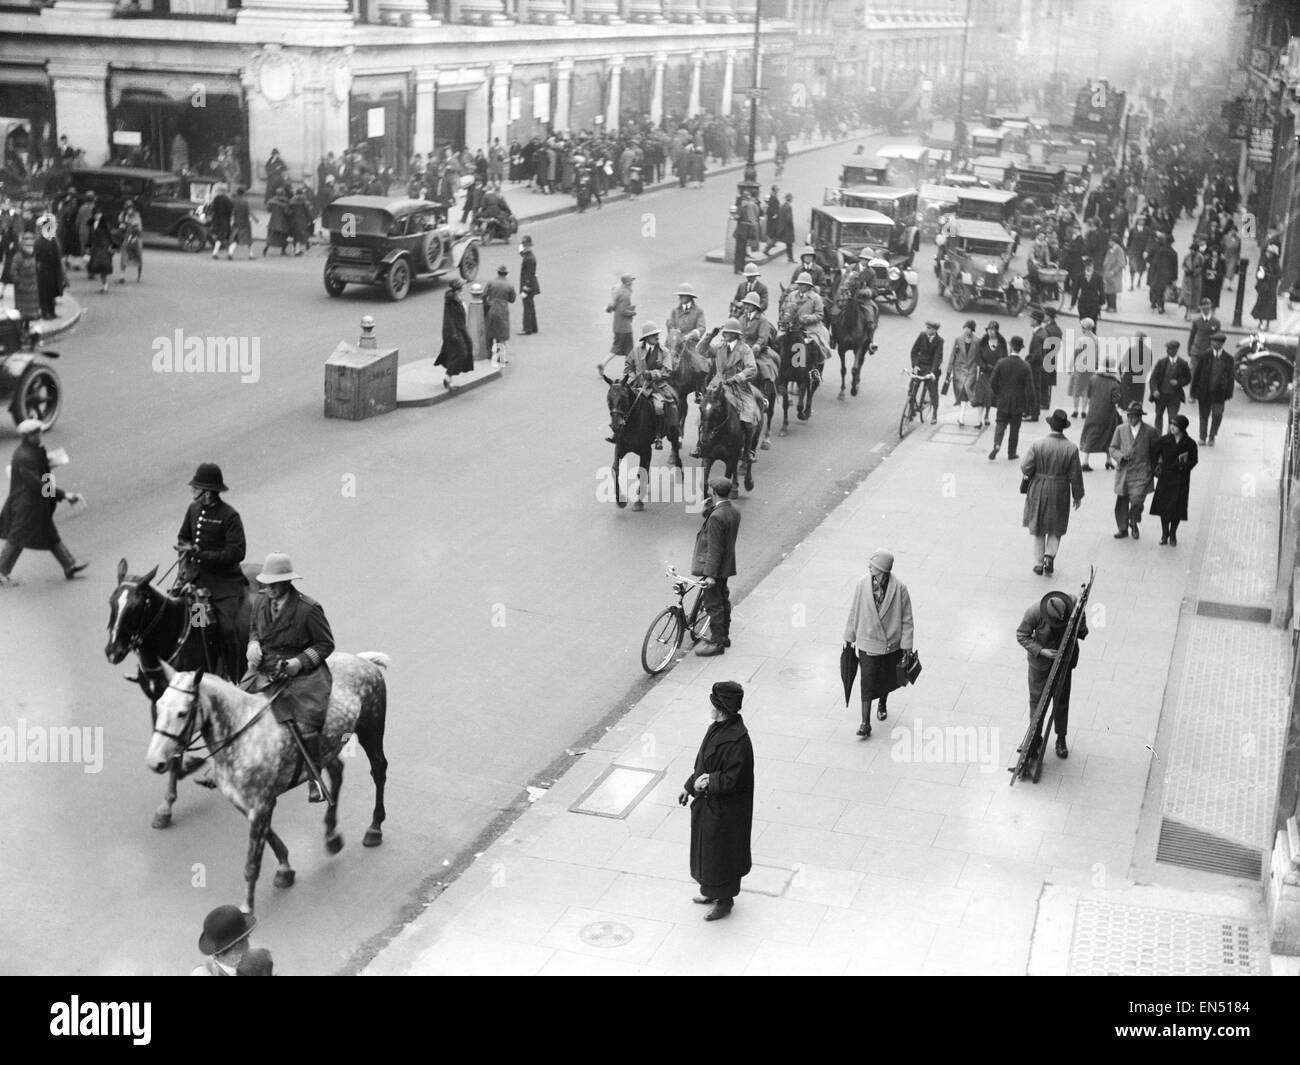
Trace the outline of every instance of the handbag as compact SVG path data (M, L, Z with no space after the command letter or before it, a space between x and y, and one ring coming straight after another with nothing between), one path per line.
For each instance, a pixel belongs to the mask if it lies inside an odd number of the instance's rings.
M921 673L922 667L918 653L914 650L906 650L902 654L897 665L896 679L898 687L903 687L909 684L914 684Z
M941 393L946 396L950 390L951 378L945 378L940 389Z
M1032 479L1031 475L1023 475L1022 478L1019 490L1020 494L1027 496Z

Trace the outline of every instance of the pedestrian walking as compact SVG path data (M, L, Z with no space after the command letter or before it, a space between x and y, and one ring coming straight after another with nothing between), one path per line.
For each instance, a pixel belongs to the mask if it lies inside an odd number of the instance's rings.
M720 476L712 479L707 485L702 525L696 537L692 563L692 576L703 578L700 605L709 617L708 639L696 649L695 654L702 657L721 655L731 643L729 636L731 609L728 581L737 572L735 551L741 516L730 500L732 484L728 478Z
M1153 491L1154 463L1158 440L1155 430L1142 420L1145 413L1140 402L1134 402L1127 409L1127 424L1121 424L1114 430L1109 447L1110 464L1115 468L1115 517L1117 528L1115 539L1139 538L1139 527L1146 496Z
M988 456L990 460L996 459L1005 433L1008 443L1008 460L1018 459L1018 446L1021 423L1027 413L1038 409L1031 370L1023 358L1024 342L1020 336L1013 336L1010 341L1008 357L1000 361L994 369L990 383L997 412L996 426L993 447Z
M1091 454L1108 452L1115 428L1119 425L1123 418L1122 386L1113 364L1109 360L1095 373L1089 375L1087 409L1080 437L1079 448L1082 471L1089 473L1092 469L1088 459ZM1112 468L1108 457L1106 465L1107 470Z
M1159 232L1154 235L1152 249L1149 255L1147 276L1149 289L1149 298L1151 309L1161 314L1165 314L1165 303L1169 296L1169 289L1177 283L1178 257L1171 244L1169 233Z
M1000 332L1000 325L995 321L990 321L977 345L978 367L979 371L975 386L974 403L977 408L982 408L982 425L987 428L991 423L990 416L994 400L991 384L992 374L998 362L1007 356L1008 352L1007 342Z
M90 223L87 262L87 271L91 280L97 278L101 281L100 293L109 292L109 282L113 272L113 262L116 249L113 232L110 222L101 205L96 204L91 217Z
M967 320L963 325L962 334L954 341L946 373L945 388L951 383L955 405L959 405L958 426L965 427L965 418L974 399L976 384L979 374L979 359L978 342L975 335L977 326L974 320Z
M249 938L257 923L255 916L243 913L237 906L223 905L212 910L204 920L202 933L198 942L199 952L206 956L206 961L191 972L191 976L234 976L242 959L251 948Z
M868 570L858 581L850 606L843 637L845 645L851 645L858 658L861 711L861 723L857 731L858 737L869 738L872 731L870 710L872 701L877 701L877 717L881 722L888 718L887 696L899 686L898 675L904 652L913 651L914 629L912 606L907 587L892 576L895 555L886 550L877 550L870 556Z
M77 504L85 500L81 494L59 489L52 474L49 458L42 441L43 425L38 419L26 419L16 427L21 440L11 459L9 493L0 515L0 587L12 583L10 573L24 549L51 551L69 580L76 578L86 567L87 563L77 561L61 539L52 519L58 502Z
M1210 241L1205 247L1203 253L1204 262L1202 274L1202 304L1208 299L1212 307L1217 309L1220 305L1226 265L1225 257L1220 245Z
M1190 319L1192 311L1200 307L1201 299L1201 289L1205 262L1201 251L1202 243L1194 242L1182 261L1182 282L1179 301L1184 310L1184 320Z
M1046 363L1048 352L1044 310L1036 307L1029 313L1033 324L1025 363L1030 367L1034 401L1024 420L1037 423L1041 417L1041 410L1048 406L1050 399L1050 386L1046 381L1048 370ZM1051 366L1055 365L1055 353Z
M96 196L93 190L86 192L82 202L76 211L75 218L76 246L83 263L90 251L90 223L95 207Z
M1076 291L1076 303L1080 319L1091 319L1095 323L1100 321L1105 301L1105 292L1103 279L1097 268L1097 264L1090 256L1083 259L1083 273L1078 281Z
M300 186L294 192L289 202L288 210L290 235L294 248L294 256L301 256L310 245L310 240L314 226L315 215L308 197L308 189L304 186Z
M238 185L232 201L232 227L231 242L228 249L228 258L232 258L236 246L248 246L248 260L253 260L253 236L252 225L256 219L246 198L246 187Z
M213 241L212 259L217 259L221 251L232 243L233 202L227 186L223 183L218 183L213 190L213 195L209 204L210 234ZM228 260L232 257L228 249L227 254Z
M712 723L704 736L691 773L678 797L679 804L691 806L690 873L701 887L693 902L711 907L703 919L712 922L730 915L742 880L752 869L751 843L755 775L752 743L740 712L744 694L743 685L731 680L713 684L710 696Z
M531 236L525 235L522 239L519 249L521 257L520 274L520 291L522 298L523 310L522 335L533 335L539 331L535 307L535 297L540 294L540 286L537 279L537 265Z
M1065 439L1064 432L1071 423L1064 410L1056 409L1048 419L1049 435L1033 443L1021 465L1023 491L1026 495L1023 523L1033 539L1034 561L1033 572L1052 575L1061 540L1068 530L1072 495L1074 510L1078 510L1085 494L1078 450Z
M1069 362L1070 371L1067 394L1073 401L1072 417L1079 418L1081 406L1085 417L1088 409L1086 403L1090 393L1091 379L1099 361L1100 344L1095 332L1095 320L1083 316L1079 322L1082 334L1078 339Z
M1230 222L1221 239L1221 245L1224 257L1224 280L1225 286L1230 292L1233 288L1240 264L1241 240L1234 223Z
M1127 259L1118 233L1111 233L1102 266L1103 287L1106 311L1116 314L1118 293L1123 289L1123 277Z
M507 351L511 333L509 305L516 301L516 290L508 279L508 269L504 264L497 267L497 276L484 287L486 340L492 355L502 364L508 364Z
M1184 415L1175 413L1170 419L1170 432L1158 440L1155 452L1154 466L1156 485L1149 512L1161 519L1162 532L1161 545L1177 546L1177 531L1179 524L1187 519L1191 472L1198 462L1198 448L1187 432L1191 421Z
M793 211L793 194L786 193L778 213L775 233L769 233L770 242L767 250L770 254L773 243L784 243L787 262L794 262L793 248L796 242L796 234Z
M1232 357L1223 347L1227 336L1220 332L1213 335L1211 353L1198 361L1192 370L1190 393L1191 398L1198 403L1200 416L1198 442L1203 445L1213 447L1222 421L1225 403L1233 398L1235 386L1235 369Z
M34 242L34 253L39 314L42 319L51 320L57 317L56 303L68 286L67 278L60 249L57 240L39 231Z
M1281 276L1281 270L1278 245L1270 243L1256 271L1256 299L1250 314L1257 319L1260 330L1266 330L1277 317L1277 291Z
M1130 281L1129 290L1133 291L1137 285L1141 283L1146 272L1148 259L1152 246L1152 231L1145 216L1139 216L1130 229L1125 247Z
M270 248L278 248L283 256L287 253L286 247L290 236L289 199L282 188L277 187L271 198L267 200L268 218L267 234L262 253L264 258Z
M606 364L616 357L626 358L633 348L632 324L636 314L636 308L632 301L632 285L635 279L634 275L622 274L620 280L620 284L613 289L610 301L604 311L612 315L613 341L609 355L598 364L598 373L604 378Z
M22 233L9 264L9 278L14 287L14 305L24 325L41 317L38 263L35 252L36 234L30 230Z
M1166 355L1156 362L1152 370L1149 383L1149 397L1155 408L1154 426L1157 436L1161 434L1166 412L1171 420L1178 414L1182 404L1186 401L1185 387L1191 383L1191 369L1188 363L1179 356L1180 341L1170 339L1166 344Z
M1201 298L1199 313L1191 322L1188 344L1188 357L1193 370L1200 359L1212 352L1212 337L1222 329L1220 321L1213 313L1212 302L1207 298Z
M1062 591L1051 591L1026 611L1016 633L1018 643L1027 651L1029 707L1031 717L1035 712L1076 603L1075 598ZM1067 734L1072 675L1079 661L1079 646L1076 641L1064 675L1059 681L1053 701L1052 712L1056 737L1055 751L1059 758L1068 758ZM1081 617L1077 635L1079 642L1088 635L1086 614Z
M443 366L445 371L444 387L450 391L458 387L452 380L455 376L474 371L474 355L472 342L467 326L466 312L459 294L464 283L458 278L453 278L449 281L444 301L444 311L442 327L442 348L434 364Z

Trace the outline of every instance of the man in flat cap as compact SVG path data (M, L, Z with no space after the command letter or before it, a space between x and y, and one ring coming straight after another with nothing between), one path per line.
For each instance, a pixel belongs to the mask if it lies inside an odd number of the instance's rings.
M1128 405L1126 423L1115 427L1108 450L1110 461L1115 468L1115 517L1117 528L1116 539L1139 538L1139 525L1145 504L1145 498L1154 488L1154 460L1158 446L1158 437L1154 429L1143 421L1144 410L1139 402Z
M1199 404L1199 430L1198 443L1213 447L1222 421L1225 402L1232 398L1235 386L1235 369L1232 357L1224 348L1225 334L1218 332L1211 337L1212 348L1210 353L1197 361L1192 371L1190 396Z
M692 564L692 575L704 578L700 604L709 616L709 638L696 649L695 654L702 657L721 655L730 645L729 632L731 613L728 579L736 574L735 548L741 516L729 499L733 485L728 478L721 476L712 479L707 486L702 526L697 534Z
M939 379L943 370L944 342L939 333L940 323L934 320L930 320L925 323L924 329L916 338L910 351L911 367L915 376L910 387L913 396L919 387L924 387L929 395L931 403L931 424L936 424L939 393ZM930 375L928 380L919 380L926 375Z
M1017 630L1017 640L1026 651L1028 658L1029 713L1034 712L1061 644L1069 618L1075 607L1075 598L1062 591L1051 591L1026 611ZM1054 703L1054 717L1056 737L1055 751L1059 758L1067 758L1069 753L1066 741L1072 674L1079 660L1079 647L1076 642L1067 670L1056 692ZM1080 620L1078 639L1085 639L1088 633L1086 613Z
M1182 403L1186 401L1185 387L1191 383L1191 368L1179 353L1180 341L1170 339L1166 344L1166 355L1155 363L1149 379L1149 394L1155 408L1154 426L1157 436L1161 436L1166 411L1171 419L1178 414Z
M693 902L710 907L703 920L712 922L728 916L740 891L740 880L752 870L751 845L754 786L754 758L751 740L740 713L744 694L743 686L733 680L714 683L710 697L712 722L697 754L694 767L679 796L679 805L691 804L690 873L701 887Z

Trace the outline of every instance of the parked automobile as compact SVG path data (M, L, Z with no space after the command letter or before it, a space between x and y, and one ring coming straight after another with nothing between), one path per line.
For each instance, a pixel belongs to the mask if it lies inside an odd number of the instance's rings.
M62 389L59 374L43 360L58 357L58 352L38 349L36 337L23 323L16 310L0 310L0 405L8 406L14 425L33 417L39 420L46 431L55 424L61 411Z
M1279 333L1255 333L1242 340L1235 349L1236 379L1248 397L1259 402L1272 402L1284 399L1293 380L1300 337Z
M1001 304L1012 317L1018 315L1026 304L1026 281L1012 269L1015 238L998 223L958 218L944 240L943 255L939 263L939 294L948 296L957 312L964 312L976 302Z
M448 224L444 205L430 201L353 194L331 202L323 211L322 224L330 233L330 246L324 270L324 287L330 296L340 296L348 283L381 286L392 301L405 299L414 281L432 280L457 271L466 282L477 277L480 239L464 224Z
M907 316L915 310L919 297L918 276L911 266L913 251L904 256L893 254L890 249L895 227L892 219L879 212L862 208L835 206L813 207L810 225L810 239L820 263L831 270L837 281L844 264L844 253L850 253L867 261L875 277L875 297L878 304L892 306L900 315Z
M78 195L92 191L110 219L116 219L128 200L134 200L140 213L145 241L175 240L184 251L195 252L203 250L211 240L206 208L184 192L181 178L169 172L125 167L108 167L73 169L67 172Z

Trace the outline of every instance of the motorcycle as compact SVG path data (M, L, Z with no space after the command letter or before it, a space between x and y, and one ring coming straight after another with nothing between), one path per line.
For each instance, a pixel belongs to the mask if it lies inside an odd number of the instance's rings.
M1237 344L1234 357L1236 379L1248 397L1257 402L1272 402L1284 399L1293 380L1300 337L1278 333L1254 333Z
M480 237L482 244L486 245L495 240L508 243L518 230L519 226L517 218L509 213L504 215L480 217L475 223L474 230L476 235Z

